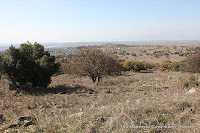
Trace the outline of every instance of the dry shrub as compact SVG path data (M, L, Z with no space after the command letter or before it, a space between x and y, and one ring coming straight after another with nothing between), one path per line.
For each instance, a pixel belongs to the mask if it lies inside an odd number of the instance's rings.
M155 66L155 64L146 62L143 62L143 64L146 70L147 69L153 69Z
M124 67L126 71L131 71L129 70L135 71L146 70L146 69L143 63L138 61L132 60L128 61L127 61L123 64L123 68Z
M180 60L177 62L181 63L185 63L185 60Z
M159 69L163 71L166 70L170 70L172 68L173 64L173 62L169 61L163 61L159 63Z
M199 86L198 78L193 75L191 76L190 76L188 80L184 82L182 86L184 87L182 88L188 88L195 87Z
M183 65L183 63L181 62L174 62L172 66L172 70L175 71L180 71L182 69Z
M142 62L133 60L130 60L125 62L124 61L123 66L126 71L136 71L137 72L141 70L153 69L155 66L155 64L146 62Z
M182 69L183 71L195 73L200 73L200 54L194 54L196 55L192 55L188 57L187 58L185 61L184 65Z
M156 64L156 67L162 71L169 70L175 71L179 71L182 70L183 64L184 66L184 61L181 60L180 62L175 62L167 61L163 61L161 62Z
M81 76L87 76L91 78L93 82L96 82L96 80L100 81L103 77L108 76L120 75L122 71L122 67L117 59L114 57L105 53L98 49L94 47L85 47L81 49L80 50L76 55L75 57L74 57L67 63L62 66L64 73L66 73Z
M132 55L133 56L137 56L137 54L133 52Z

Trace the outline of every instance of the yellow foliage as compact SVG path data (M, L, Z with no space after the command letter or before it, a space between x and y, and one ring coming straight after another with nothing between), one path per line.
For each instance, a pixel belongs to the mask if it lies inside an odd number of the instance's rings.
M184 63L186 61L182 60L177 61L180 63Z
M151 69L155 67L155 64L146 62L143 62L143 64L146 70L147 69Z
M136 71L145 70L145 67L143 63L138 61L132 60L128 61L126 61L123 65L123 66L125 69L126 70L130 71L131 70Z
M170 70L172 68L173 64L173 62L169 61L163 61L159 63L159 69L163 71L166 70Z

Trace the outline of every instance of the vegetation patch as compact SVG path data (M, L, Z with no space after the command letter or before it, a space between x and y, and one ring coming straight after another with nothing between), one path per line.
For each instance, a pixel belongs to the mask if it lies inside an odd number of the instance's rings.
M197 77L196 78L193 74L192 76L190 76L188 80L183 83L182 87L184 88L188 88L195 87L199 86L199 83Z

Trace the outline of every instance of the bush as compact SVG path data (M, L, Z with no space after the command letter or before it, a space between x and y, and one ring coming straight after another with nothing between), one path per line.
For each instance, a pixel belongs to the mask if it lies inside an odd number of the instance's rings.
M135 53L130 54L133 56L137 56L137 54Z
M194 54L196 55L192 55L188 57L187 58L184 63L183 65L183 69L182 70L187 72L196 73L200 73L200 54Z
M152 69L156 66L152 63L143 62L143 64L146 70L147 69Z
M93 82L96 82L96 80L100 81L104 76L107 76L120 75L122 71L122 67L119 63L118 60L111 56L95 48L91 47L87 48L85 48L81 49L77 55L73 58L71 59L69 63L64 65L63 68L64 72L70 74L82 76L87 76L91 78Z
M188 80L183 83L183 88L187 88L200 86L199 85L198 80L195 76L191 75L193 76L190 76Z
M172 70L175 71L180 71L182 69L183 63L178 62L174 62L172 66Z
M29 42L21 44L19 48L15 48L14 46L10 46L10 47L7 51L2 57L2 73L6 75L10 82L10 88L13 89L22 89L22 86L33 87L47 87L51 82L51 76L57 72L59 68L59 64L55 62L55 57L50 55L48 51L44 51L44 47L38 43L34 43L34 45L33 45Z
M174 54L179 55L180 53L181 52L176 52L178 51L174 52Z
M165 61L159 63L157 68L158 68L163 71L166 70L178 71L182 70L183 64L184 66L184 61L180 60L182 61L177 62Z
M159 65L159 69L163 71L166 70L170 70L172 68L173 64L171 61L162 61L164 62L160 62Z
M146 70L145 65L141 62L133 60L129 60L131 61L126 61L123 66L124 67L126 71L131 71L129 70L135 71Z

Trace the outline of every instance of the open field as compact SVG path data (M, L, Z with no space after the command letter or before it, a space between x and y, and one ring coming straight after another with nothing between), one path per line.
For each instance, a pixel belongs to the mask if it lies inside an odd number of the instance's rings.
M120 59L125 60L134 60L143 61L151 63L157 63L165 60L176 61L180 60L185 59L185 57L178 54L173 54L176 52L180 53L182 52L186 52L186 50L187 46L169 46L171 45L165 46L153 46L148 45L144 46L128 47L123 47L118 51L116 51ZM123 53L124 50L124 55Z
M0 133L200 133L200 7L200 0L79 0L0 0L0 42Z
M17 94L9 92L5 87L2 79L1 83L0 114L4 114L5 120L0 126L0 132L26 132L67 132L82 132L84 133L89 132L93 133L98 132L113 132L117 133L122 132L164 132L197 133L200 129L200 90L197 86L195 92L187 93L191 88L183 88L183 84L191 75L190 73L174 72L165 72L155 71L152 73L144 73L126 72L121 76L104 78L102 82L98 84L94 84L87 78L80 78L68 75L61 75L52 77L52 82L48 89L41 92L46 92L39 95L33 95ZM130 129L122 128L122 126L148 126L151 125L162 126L166 125L171 126L176 126L180 125L185 126L195 126L195 128L187 129L139 129ZM27 127L8 128L10 125L15 124L20 116L29 116L36 119L36 125L32 125ZM200 77L199 73L194 76Z
M157 63L163 61L169 60L173 62L176 62L180 60L184 60L187 56L195 52L195 49L198 48L198 45L132 45L114 44L107 44L103 45L95 46L97 47L103 51L107 53L115 55L119 57L119 59L124 60L122 61L131 60L135 60L143 62L143 61L151 63ZM67 47L69 48L57 49L49 49L51 54L57 56L58 58L65 59L69 57L74 55L78 49L77 48Z

